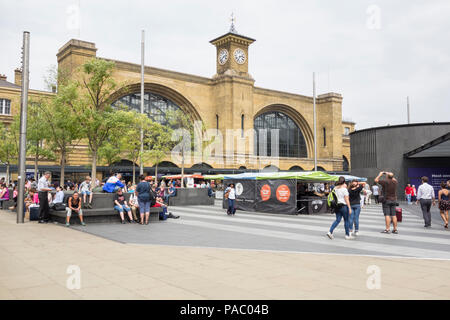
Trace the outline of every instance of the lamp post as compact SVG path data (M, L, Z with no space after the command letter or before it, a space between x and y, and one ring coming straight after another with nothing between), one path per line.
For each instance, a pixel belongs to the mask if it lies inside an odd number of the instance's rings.
M317 132L316 125L317 127L316 110L316 91L315 76L315 72L313 72L313 125L314 135L313 133L314 139L314 171L317 171Z
M24 223L24 217L23 213L24 207L25 182L26 178L26 142L27 120L28 95L29 81L29 60L30 38L30 33L26 30L23 34L22 63L22 71L21 102L20 130L19 143L19 166L18 185L17 218L17 223Z
M141 110L141 114L144 114L144 70L145 66L144 65L145 35L145 32L146 31L142 30L141 45ZM140 175L144 175L144 167L142 157L142 155L144 151L143 133L143 129L141 127L140 134L140 140L141 144L140 149ZM134 176L133 179L134 181Z

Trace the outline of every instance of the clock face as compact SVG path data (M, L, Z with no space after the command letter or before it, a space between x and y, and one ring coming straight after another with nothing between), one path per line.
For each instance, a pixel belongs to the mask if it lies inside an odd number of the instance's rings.
M243 50L238 48L234 52L234 57L235 61L239 64L244 64L246 60L246 56L244 51Z
M220 65L224 65L227 62L228 58L228 51L225 49L223 49L219 52L218 59Z

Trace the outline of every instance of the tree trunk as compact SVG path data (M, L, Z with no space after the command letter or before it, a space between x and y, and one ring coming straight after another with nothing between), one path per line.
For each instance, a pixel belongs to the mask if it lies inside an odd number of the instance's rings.
M133 174L133 185L136 185L136 178L135 180L136 172L136 168L135 163L134 161L132 166L133 168L133 172L132 170Z
M155 166L155 180L157 186L158 184L158 162Z
M97 167L96 169L97 163L97 150L92 150L92 165L91 176L93 183L91 184L91 188L95 187L96 185L96 179L97 181L96 175Z
M61 151L60 167L60 186L64 186L65 170L65 168L66 156L64 151Z
M39 149L39 143L37 143L36 148L37 148L36 151L34 162L34 177L37 182L38 178L38 165Z
M184 188L184 164L185 160L184 153L184 147L182 150L182 156L181 173L181 188Z
M7 163L6 168L6 182L8 186L10 182L10 165L11 164Z

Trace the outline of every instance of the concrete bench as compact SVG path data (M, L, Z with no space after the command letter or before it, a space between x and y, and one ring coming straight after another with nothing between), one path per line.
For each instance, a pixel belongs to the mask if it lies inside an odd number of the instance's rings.
M84 221L87 223L120 223L121 221L119 213L114 208L114 193L94 193L92 205L92 209L82 209ZM66 210L62 211L50 210L51 220L60 223L66 223ZM150 221L159 221L159 213L164 210L161 208L151 208L150 213ZM72 213L71 224L79 224L79 220L76 213ZM65 192L64 203L68 203L68 199L74 192ZM126 200L128 201L131 194L127 193L124 193Z
M208 205L215 205L215 197L208 197L208 188L177 188L176 191L176 196L172 197L169 197L169 206L187 206Z

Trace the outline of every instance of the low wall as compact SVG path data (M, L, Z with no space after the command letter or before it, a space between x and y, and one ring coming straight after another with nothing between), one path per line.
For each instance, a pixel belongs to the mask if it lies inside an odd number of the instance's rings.
M175 197L169 197L169 206L184 206L207 205L214 205L215 197L208 197L208 188L178 188L176 192L177 192Z

